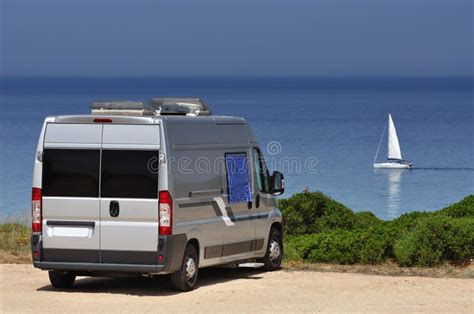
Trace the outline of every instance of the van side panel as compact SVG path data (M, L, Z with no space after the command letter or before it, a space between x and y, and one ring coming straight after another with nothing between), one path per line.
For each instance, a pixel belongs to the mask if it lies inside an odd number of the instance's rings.
M199 241L200 247L200 266L219 263L221 259L220 254L211 258L204 260L206 253L206 247L222 246L225 224L219 216L219 210L214 204L214 198L222 196L224 185L222 175L224 167L224 161L221 157L220 164L218 158L223 155L206 135L215 133L214 125L198 124L178 124L166 126L170 150L167 162L170 169L170 179L169 183L172 188L172 194L175 201L174 210L174 234L186 234L188 239L195 238ZM207 149L203 149L203 141L207 142Z
M245 258L251 255L252 246L255 234L255 223L247 203L228 204L226 164L225 156L229 153L249 154L249 135L247 126L243 123L233 120L228 123L219 124L212 120L193 123L177 119L166 123L166 129L170 150L170 181L172 185L176 203L174 212L175 234L184 233L190 238L195 236L199 237L200 247L200 266L207 266L217 264L228 260Z

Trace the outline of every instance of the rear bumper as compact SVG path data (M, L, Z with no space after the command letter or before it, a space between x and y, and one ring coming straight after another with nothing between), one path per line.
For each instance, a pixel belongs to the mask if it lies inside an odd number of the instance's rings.
M99 261L95 262L91 262L91 260L81 260L81 255L85 252L75 252L74 250L64 249L59 250L61 254L55 253L57 255L45 254L46 250L42 246L42 242L41 235L32 235L32 247L33 263L34 267L44 270L54 270L84 272L118 272L152 274L165 274L174 272L180 269L187 241L186 234L179 234L167 236L159 236L159 244L156 252L151 252L155 258L162 256L162 260L156 260L156 263L149 263L147 264L132 257L137 252L131 252L132 255L126 253L127 259L123 258L123 254L116 255L120 263L115 263L115 261L103 263ZM96 251L98 257L100 252Z
M91 263L58 262L40 261L42 262L33 262L34 267L44 270L78 271L89 272L116 272L139 273L166 273L165 269L165 265L146 265L124 264L113 264Z

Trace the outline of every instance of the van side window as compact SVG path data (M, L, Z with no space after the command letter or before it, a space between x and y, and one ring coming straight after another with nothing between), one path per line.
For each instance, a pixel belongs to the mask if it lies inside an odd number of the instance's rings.
M248 161L246 153L225 153L226 164L227 178L227 183L229 199L229 203L250 202L252 201L252 194L251 181L248 169Z
M43 152L43 166L42 187L44 196L81 197L99 197L99 174L100 154L100 150L66 149L45 149Z
M135 151L113 150L102 150L101 193L101 197L132 198L157 198L158 194L158 174L154 166L158 159L158 151Z
M259 191L264 193L268 193L270 190L270 186L269 173L264 159L259 149L255 148L253 150L253 158L255 166L256 177L257 185Z

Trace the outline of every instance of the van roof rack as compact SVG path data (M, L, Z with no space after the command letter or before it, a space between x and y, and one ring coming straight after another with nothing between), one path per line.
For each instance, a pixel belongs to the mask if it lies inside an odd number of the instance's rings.
M91 106L91 110L92 114L101 115L105 114L122 115L154 115L153 109L148 107L145 103L137 101L127 101L117 100L115 101L96 101L92 102Z
M186 97L176 98L166 97L164 98L153 98L147 103L137 101L115 100L94 101L91 105L91 112L95 115L147 115L184 115L188 116L211 115L212 113L203 101L198 98L184 98Z
M191 116L206 115L210 115L212 114L210 110L204 102L200 98L194 97L179 97L175 98L169 97L165 97L163 98L152 98L150 102L150 106L155 110L156 114L161 115L186 115Z

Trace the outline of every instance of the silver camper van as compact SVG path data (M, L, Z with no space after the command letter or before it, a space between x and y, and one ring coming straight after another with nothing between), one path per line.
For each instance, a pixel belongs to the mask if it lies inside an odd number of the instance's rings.
M212 115L208 107L198 98L154 98L150 102L112 101L93 102L90 115L51 116L46 118L40 135L35 158L32 195L32 254L34 267L49 271L49 278L54 287L67 288L72 286L76 276L146 276L170 274L173 288L182 291L192 290L196 284L199 268L248 261L260 262L265 270L277 270L283 257L282 216L274 196L284 192L284 176L276 171L270 176L261 151L246 121L241 118Z

